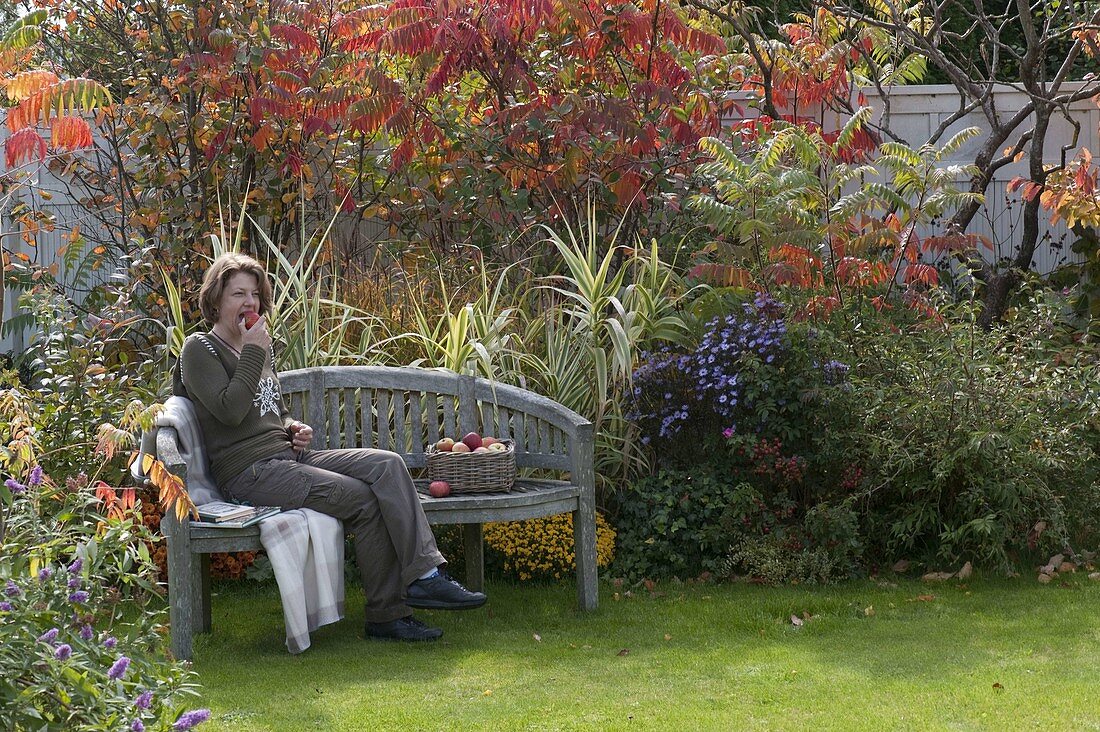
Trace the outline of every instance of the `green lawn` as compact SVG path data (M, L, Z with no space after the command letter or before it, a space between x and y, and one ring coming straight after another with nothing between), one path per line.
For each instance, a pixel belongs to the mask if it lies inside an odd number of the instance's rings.
M274 586L222 586L214 602L214 634L198 638L194 660L213 716L204 729L244 730L793 729L881 730L886 729L1017 729L1100 730L1100 584L1080 574L1044 587L1031 578L926 585L912 580L855 582L832 588L768 588L742 585L664 586L615 599L614 588L603 586L599 611L581 616L573 610L573 587L490 585L488 606L468 613L422 613L422 617L445 628L443 641L421 645L369 642L362 639L360 593L350 591L348 619L315 633L312 649L292 657L283 648L281 611ZM790 616L813 616L800 627L793 626Z

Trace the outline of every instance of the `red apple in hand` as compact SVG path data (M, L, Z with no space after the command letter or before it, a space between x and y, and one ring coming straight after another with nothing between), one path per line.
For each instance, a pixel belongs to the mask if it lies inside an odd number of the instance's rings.
M249 311L244 314L244 321L246 329L251 329L258 321L260 317L256 312Z
M429 494L433 497L438 498L442 498L450 495L451 491L449 484L445 481L434 481L429 486Z

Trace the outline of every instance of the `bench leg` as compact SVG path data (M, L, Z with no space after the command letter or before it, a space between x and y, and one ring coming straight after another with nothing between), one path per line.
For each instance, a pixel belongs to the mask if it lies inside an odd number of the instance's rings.
M578 510L573 513L573 521L577 575L578 607L583 611L590 611L596 609L598 601L597 564L595 511L591 501L587 501L582 497Z
M478 592L484 589L484 556L482 524L478 523L463 524L464 551L466 560L466 586L472 591Z
M193 613L196 605L193 596L194 586L193 577L197 568L194 555L190 552L190 540L186 530L166 536L167 548L168 592L171 650L177 660L190 660L192 655Z

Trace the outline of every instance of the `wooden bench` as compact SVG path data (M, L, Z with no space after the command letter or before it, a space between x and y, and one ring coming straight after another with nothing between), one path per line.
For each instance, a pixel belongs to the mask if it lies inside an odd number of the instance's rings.
M578 606L586 611L597 607L597 572L592 424L578 414L545 397L523 389L444 371L407 367L343 366L300 369L279 374L281 388L294 417L314 427L313 449L372 447L399 452L415 475L426 465L426 448L444 436L459 437L470 431L514 440L519 478L512 492L468 494L437 499L426 495L426 479L417 479L426 516L431 524L462 524L468 587L483 590L483 522L519 520L572 512L576 546ZM191 658L193 633L211 631L209 560L210 553L259 550L259 528L225 529L194 527L169 513L160 524L167 543L171 647L177 659ZM157 455L163 463L186 483L187 474L175 429L160 427L156 437ZM540 477L524 477L534 472Z

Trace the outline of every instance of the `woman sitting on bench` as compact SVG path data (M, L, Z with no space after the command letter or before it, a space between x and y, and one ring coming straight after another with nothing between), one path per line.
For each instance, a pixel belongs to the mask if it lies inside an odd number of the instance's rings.
M214 478L223 494L234 500L289 509L307 508L338 518L354 537L357 562L366 599L366 637L407 641L436 640L443 630L430 627L412 615L410 609L466 609L480 607L487 599L483 593L469 591L442 571L446 563L439 551L407 468L399 454L373 449L309 450L313 428L290 418L282 400L266 319L272 308L272 288L261 265L249 256L230 252L217 258L205 274L199 295L201 312L211 330L188 338L174 373L173 392L192 401L201 427Z

